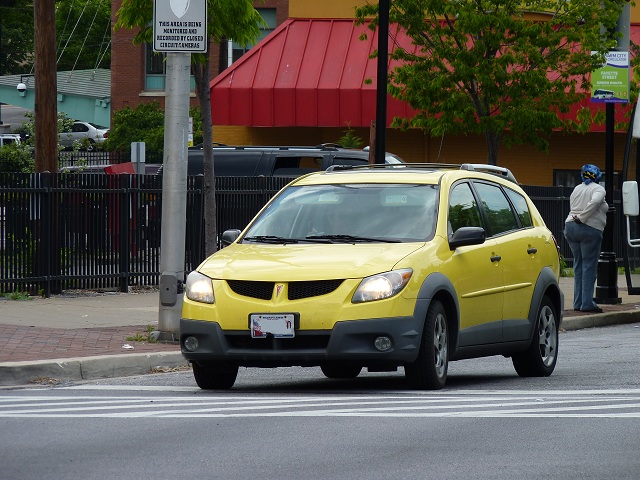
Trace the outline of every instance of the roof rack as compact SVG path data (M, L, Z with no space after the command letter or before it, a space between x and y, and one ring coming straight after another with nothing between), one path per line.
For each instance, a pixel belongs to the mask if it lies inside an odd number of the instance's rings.
M452 169L457 169L471 171L476 171L484 173L488 173L502 177L517 184L517 180L510 170L504 167L500 167L486 164L471 164L467 163L463 164L433 163L402 163L400 164L378 164L356 165L332 165L325 171L330 172L344 170L377 169L423 169L427 170Z

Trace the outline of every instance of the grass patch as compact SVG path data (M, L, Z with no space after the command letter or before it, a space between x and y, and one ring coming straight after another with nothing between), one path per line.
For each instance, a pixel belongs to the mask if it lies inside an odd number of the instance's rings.
M27 292L17 291L16 292L8 293L4 293L0 294L0 296L5 297L11 300L20 300L18 301L30 300L31 298Z
M134 335L125 337L127 341L136 342L157 343L157 340L151 337L151 333L156 330L155 329L154 325L148 325L145 332L139 332Z

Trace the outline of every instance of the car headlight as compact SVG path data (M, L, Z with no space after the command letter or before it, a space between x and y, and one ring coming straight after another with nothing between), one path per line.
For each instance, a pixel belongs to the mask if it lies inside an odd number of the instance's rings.
M352 299L352 303L359 303L383 299L391 297L399 293L405 286L411 277L412 273L412 269L402 269L383 273L364 278L356 290Z
M213 304L215 301L213 290L212 279L198 272L194 271L188 275L185 286L185 294L188 299L198 302Z

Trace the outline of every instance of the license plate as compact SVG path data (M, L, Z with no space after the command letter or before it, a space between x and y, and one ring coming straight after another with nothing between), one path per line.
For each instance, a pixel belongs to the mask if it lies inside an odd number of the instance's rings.
M295 336L294 325L294 314L252 314L250 317L250 326L252 338L265 338L270 335L276 338L292 338Z

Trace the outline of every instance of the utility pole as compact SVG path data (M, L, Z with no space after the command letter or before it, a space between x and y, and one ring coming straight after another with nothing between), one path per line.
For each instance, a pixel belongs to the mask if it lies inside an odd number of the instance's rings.
M159 321L160 339L165 340L175 340L178 332L182 303L182 285L185 275L185 238L186 220L188 115L189 105L190 77L191 53L168 53L166 60L165 115L165 133L163 163L163 183L161 229L161 243L159 299Z
M34 104L35 126L35 172L57 172L58 153L57 146L57 86L55 8L55 0L34 0L35 63L35 100Z
M185 245L189 114L191 53L206 53L208 45L207 24L207 0L194 0L183 2L168 2L164 0L154 0L153 31L153 51L167 52L166 61L165 108L161 234L161 242L159 300L159 340L173 341L178 340L182 305L183 282L185 278ZM191 41L173 31L176 27L181 30L190 30Z
M386 144L387 89L388 69L388 44L389 22L389 4L390 0L379 0L379 9L378 40L377 75L377 89L376 112L375 143L374 155L376 164L385 164Z

